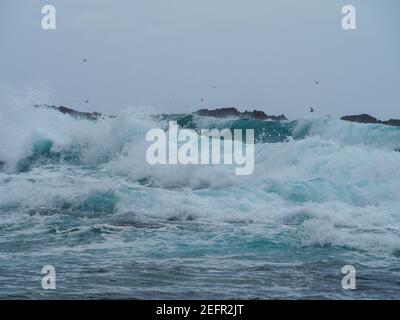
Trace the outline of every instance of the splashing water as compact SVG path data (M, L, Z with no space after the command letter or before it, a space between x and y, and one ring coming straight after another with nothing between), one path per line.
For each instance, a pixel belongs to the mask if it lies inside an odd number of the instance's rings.
M104 297L157 298L381 298L398 297L400 245L400 154L392 150L400 145L400 128L377 125L365 125L345 122L328 117L279 122L238 119L218 119L188 115L173 115L160 118L136 109L127 109L116 118L96 121L79 120L50 110L3 104L0 108L0 160L3 164L0 174L0 297L47 298L97 298ZM256 129L255 172L249 176L235 176L231 166L196 165L149 166L145 159L147 130L164 126L169 119L176 119L182 127L196 129L205 128ZM341 267L348 264L355 265L359 277L357 291L341 290ZM49 263L57 269L57 290L44 292L40 285L40 269Z

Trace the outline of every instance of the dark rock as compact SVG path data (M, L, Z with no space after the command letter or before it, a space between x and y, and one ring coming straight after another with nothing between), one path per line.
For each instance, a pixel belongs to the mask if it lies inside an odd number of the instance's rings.
M220 118L232 117L247 118L259 120L274 120L276 121L287 120L284 114L277 116L270 116L266 114L262 111L255 110L251 111L240 112L235 108L222 108L218 109L211 110L207 109L201 109L193 113L200 116L206 116Z
M219 109L211 110L205 109L201 109L195 112L196 115L203 116L207 116L220 118L229 117L239 116L240 114L240 112L235 108L223 108Z
M386 125L395 126L400 126L400 119L391 119L387 121L378 121L381 123Z
M44 107L50 109L78 118L90 120L97 120L104 117L101 113L97 112L89 113L91 112L82 112L74 110L74 109L62 106L56 107L58 106L50 105L35 105L35 107Z
M359 114L361 115L356 115L344 116L340 119L343 120L352 122L365 123L370 123L374 124L378 123L378 119L367 114Z
M393 126L400 126L400 119L392 119L385 121L380 120L367 114L359 114L361 115L357 115L343 116L341 119L346 121L362 123L379 124L381 124Z

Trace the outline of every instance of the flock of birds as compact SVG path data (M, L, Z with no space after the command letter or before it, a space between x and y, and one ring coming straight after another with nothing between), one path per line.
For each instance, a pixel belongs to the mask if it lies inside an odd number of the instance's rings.
M314 108L311 106L310 105L310 110L308 110L312 113L315 112ZM88 60L89 59L85 58L81 60L85 63L89 62L88 61ZM314 81L315 85L317 86L321 83L318 81ZM89 103L89 100L87 99L83 101L85 102L83 103ZM202 104L204 102L204 98L202 98L200 100ZM212 89L215 89L215 86L212 86Z
M314 113L315 111L315 110L311 105L309 108L309 112ZM314 83L317 87L320 83L320 81L314 81ZM204 102L204 98L202 98L200 100L202 104ZM212 86L213 89L215 89L215 86Z

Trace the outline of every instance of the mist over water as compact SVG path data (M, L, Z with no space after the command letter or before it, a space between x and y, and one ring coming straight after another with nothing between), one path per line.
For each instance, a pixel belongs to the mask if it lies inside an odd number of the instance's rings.
M400 128L380 125L365 125L345 122L331 117L315 117L279 122L238 119L216 119L185 114L169 116L186 128L255 128L255 169L251 176L235 176L233 165L178 165L152 166L147 164L145 135L149 129L166 126L168 119L155 116L153 111L129 107L116 117L93 121L81 120L49 110L32 107L31 98L25 101L2 98L1 102L0 135L0 161L4 162L0 174L0 298L49 298L199 298L397 298L399 289L400 229L400 153L392 151L400 145ZM42 290L40 269L49 263L57 269L57 290L50 292ZM346 291L341 288L341 268L349 263L357 268L357 291Z

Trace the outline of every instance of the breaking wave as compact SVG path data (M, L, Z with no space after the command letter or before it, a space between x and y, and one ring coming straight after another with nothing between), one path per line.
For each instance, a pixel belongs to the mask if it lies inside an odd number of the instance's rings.
M302 248L326 248L329 255L334 250L339 250L338 256L355 251L364 265L371 265L370 255L382 257L381 263L391 264L393 259L398 259L400 250L400 153L392 151L400 145L400 128L381 125L366 125L346 122L329 117L277 122L242 119L219 119L188 115L155 116L154 112L132 108L124 111L115 118L108 118L95 121L81 120L46 109L35 109L29 106L2 105L0 123L0 159L2 166L0 173L0 230L7 230L6 236L1 237L0 247L17 240L21 234L25 234L27 250L40 251L34 244L46 239L55 243L54 251L100 247L104 249L116 250L130 243L143 255L147 255L147 250L163 250L184 257L201 255L211 264L215 262L212 257L221 253L211 248L223 247L225 251L261 254L262 249L276 251L278 256ZM149 166L145 160L146 143L145 136L148 129L165 126L169 120L177 120L181 127L195 129L210 128L255 129L255 170L251 176L235 176L232 166L201 165L173 166ZM129 233L127 228L148 230L146 234ZM162 230L157 235L150 230ZM310 259L303 256L305 264ZM207 260L208 250L212 256ZM177 240L180 233L184 238Z

